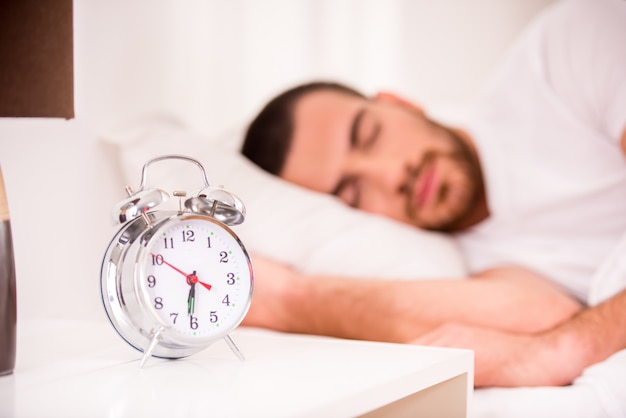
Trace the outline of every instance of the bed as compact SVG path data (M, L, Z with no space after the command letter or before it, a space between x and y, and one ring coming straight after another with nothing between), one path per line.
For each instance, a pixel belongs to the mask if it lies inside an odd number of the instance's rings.
M437 277L447 280L462 279L466 272L464 260L454 239L438 233L420 231L377 216L363 213L344 206L332 197L311 192L284 182L263 172L238 154L242 129L235 129L213 138L192 131L174 119L156 116L134 122L108 135L103 139L117 159L126 182L135 187L139 184L142 165L151 157L167 154L181 154L195 157L205 166L211 185L221 185L242 198L247 208L247 220L235 229L251 251L279 260L308 272L346 275L355 277L400 278L408 280ZM476 390L473 402L473 417L566 417L626 417L626 349L603 362L590 367L570 387L490 388ZM626 238L622 244L600 269L593 285L592 304L619 290L620 279L626 272L626 263L620 256L626 249ZM174 166L156 171L151 182L162 187L191 186L197 175L193 166ZM387 250L382 253L367 244L367 237L384 233L389 238Z

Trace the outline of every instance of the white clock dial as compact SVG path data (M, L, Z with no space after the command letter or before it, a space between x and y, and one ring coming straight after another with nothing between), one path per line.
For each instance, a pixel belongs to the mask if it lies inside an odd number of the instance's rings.
M201 345L226 334L241 322L249 307L252 290L252 271L249 257L237 237L226 226L211 218L200 215L189 215L171 219L158 227L158 231L150 238L143 250L138 253L139 268L135 279L141 295L140 301L153 313L160 326L167 330L168 339L180 344Z

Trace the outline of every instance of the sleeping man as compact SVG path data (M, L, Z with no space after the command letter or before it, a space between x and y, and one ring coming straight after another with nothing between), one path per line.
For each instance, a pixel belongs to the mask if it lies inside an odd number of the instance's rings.
M318 192L333 194L348 205L417 227L450 233L456 236L470 268L469 280L438 280L388 281L307 275L271 260L255 257L256 293L246 324L281 330L352 338L461 347L476 349L476 386L538 386L570 384L587 366L601 361L626 347L626 263L617 263L626 248L626 2L619 0L570 0L550 6L522 33L492 77L464 126L448 127L433 120L420 108L388 92L369 97L340 84L320 82L295 87L271 100L249 126L242 153L264 169L288 181Z

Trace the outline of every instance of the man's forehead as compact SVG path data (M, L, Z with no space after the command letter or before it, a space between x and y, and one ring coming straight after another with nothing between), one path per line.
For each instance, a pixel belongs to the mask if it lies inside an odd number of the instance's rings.
M318 91L310 92L299 99L295 107L295 117L296 121L305 122L308 120L319 120L335 117L350 117L352 109L365 99L342 92L330 90L320 90Z

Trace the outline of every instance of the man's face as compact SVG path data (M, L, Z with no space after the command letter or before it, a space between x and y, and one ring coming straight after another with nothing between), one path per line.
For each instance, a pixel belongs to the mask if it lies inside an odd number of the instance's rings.
M313 190L336 195L348 205L423 228L439 230L454 230L465 224L482 191L480 168L469 146L458 134L427 119L419 109L386 97L368 100L329 90L320 90L302 97L296 105L294 113L294 133L286 163L280 175L284 179Z

